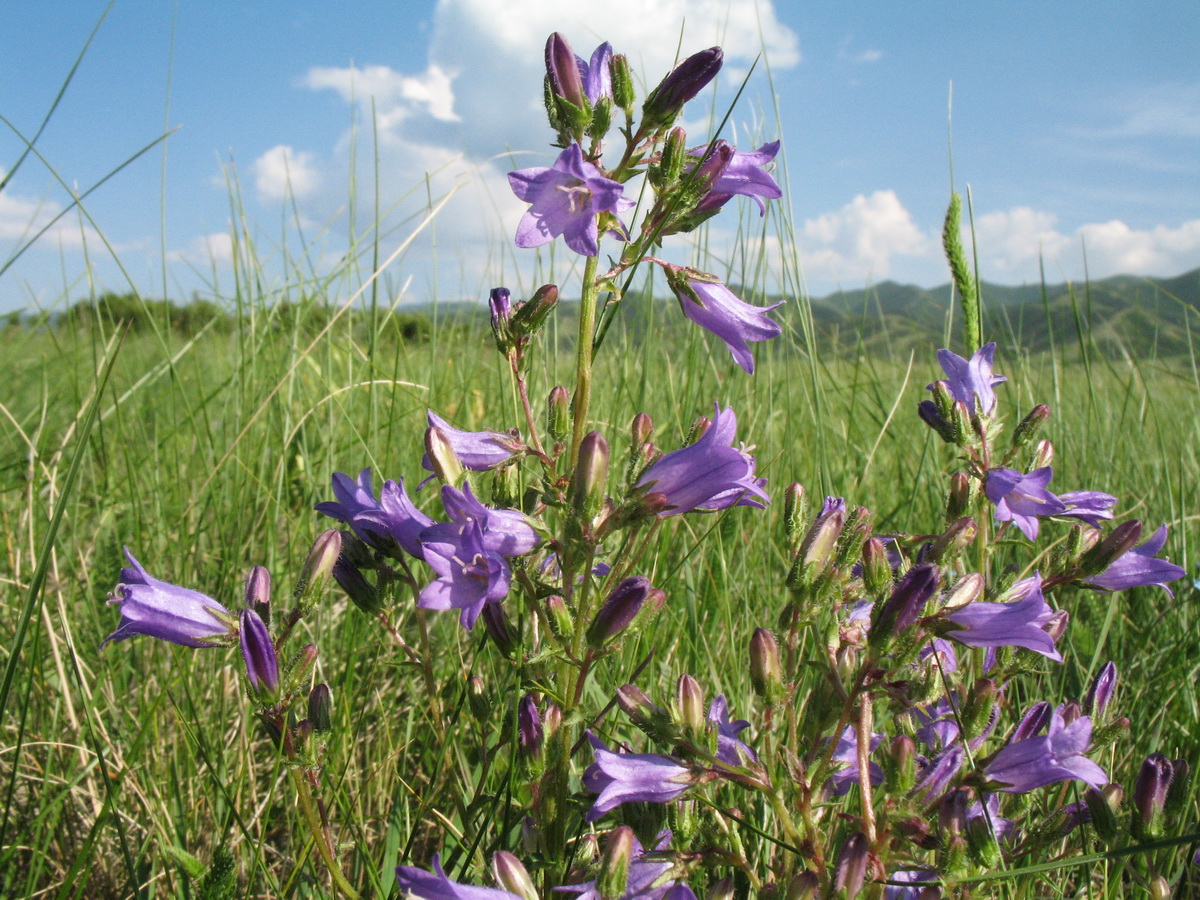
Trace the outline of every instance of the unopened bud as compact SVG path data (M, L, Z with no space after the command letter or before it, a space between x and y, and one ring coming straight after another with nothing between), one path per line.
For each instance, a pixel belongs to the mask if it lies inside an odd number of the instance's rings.
M783 516L786 536L790 547L795 548L801 543L804 535L804 526L807 512L806 495L803 486L797 482L791 482L785 490L784 499L784 512Z
M956 472L951 476L946 515L947 522L953 522L961 518L970 512L973 497L972 480L966 473Z
M537 708L536 702L532 694L528 694L519 701L517 709L517 726L518 746L522 756L528 759L535 759L540 756L544 738L544 733L540 715Z
M944 442L953 444L957 443L957 434L951 421L944 417L935 401L929 400L923 400L918 403L918 416L941 437Z
M776 705L784 696L779 646L774 635L769 629L759 628L752 635L749 651L751 681L754 690L769 705Z
M565 37L555 31L548 39L545 52L546 76L546 108L551 127L558 131L560 139L566 140L580 134L590 120L590 106L584 91L581 76L574 52Z
M965 834L967 826L967 812L969 804L969 791L965 788L957 787L946 793L939 806L938 815L939 827L944 837L957 837Z
M1033 440L1043 424L1050 418L1051 412L1049 406L1045 404L1039 404L1032 409L1014 430L1012 442L1013 449L1021 450Z
M654 429L653 421L649 415L644 412L640 412L634 416L631 425L631 442L635 447L639 447L650 439Z
M1142 525L1138 519L1126 521L1116 526L1110 534L1081 556L1079 566L1080 572L1085 576L1094 575L1104 571L1115 561L1124 555L1136 545L1141 535Z
M968 735L977 735L982 733L988 725L996 706L999 689L995 681L989 678L980 678L974 684L967 696L967 702L962 710L963 728Z
M492 471L491 500L493 508L504 509L516 508L520 503L520 488L519 475L516 465L500 465Z
M1086 790L1084 794L1084 802L1089 812L1093 827L1102 840L1111 844L1119 834L1119 829L1116 814L1116 809L1120 801L1119 796L1115 798L1117 802L1113 804L1114 797L1094 787Z
M792 575L789 576L789 588L798 589L809 587L830 562L844 526L845 514L842 509L836 509L818 518L809 529L798 553Z
M490 602L484 604L480 617L484 624L486 632L501 653L507 658L512 658L518 648L520 641L519 633L512 623L505 610L503 604Z
M706 416L701 416L696 418L690 428L685 441L685 446L690 446L694 444L704 436L712 425L712 420Z
M993 830L993 826L984 814L967 820L966 838L968 850L973 861L979 866L987 870L994 869L1000 864L1002 857L1000 848Z
M507 355L512 348L512 342L508 327L508 323L511 316L511 293L507 288L499 287L491 290L489 297L490 321L493 334L497 348L501 354Z
M636 842L633 829L628 826L622 826L611 831L605 844L596 882L597 893L604 900L615 900L625 895L630 867Z
M882 647L912 626L921 615L928 600L936 593L940 579L938 568L931 564L922 564L913 567L900 579L890 597L878 606L871 627L869 640L873 645Z
M1118 679L1118 672L1114 663L1109 661L1100 671L1092 681L1084 700L1084 712L1095 719L1103 719L1105 711L1114 693Z
M933 541L926 556L930 561L937 562L947 557L951 557L960 552L972 543L977 536L978 528L974 518L965 516L952 523L950 527Z
M254 566L250 571L246 582L244 596L246 607L253 609L266 625L270 626L270 576L268 570L262 566Z
M679 64L647 97L643 105L643 118L642 129L653 131L670 124L678 117L685 103L693 98L716 76L722 65L723 53L719 47L713 47L692 55Z
M541 329L558 302L559 294L557 286L553 284L547 284L539 288L529 300L519 305L510 320L509 329L514 339L521 340L537 334Z
M302 571L294 593L294 601L303 609L310 609L320 596L332 574L341 552L341 536L338 530L330 529L319 535L315 541Z
M1052 612L1042 624L1042 628L1053 643L1057 643L1065 634L1069 623L1070 615L1068 611L1064 609L1059 609Z
M983 576L978 573L971 572L959 579L945 596L944 601L943 612L951 612L960 609L975 601L982 595L985 584Z
M916 763L917 759L916 746L914 739L910 735L901 734L893 738L890 748L890 763L895 775L896 791L898 795L906 793L914 786L916 779Z
M315 730L319 732L325 732L330 730L332 726L332 714L333 704L331 691L327 683L322 682L317 685L309 692L307 710L308 718L313 724Z
M1189 763L1183 758L1172 761L1172 776L1169 786L1164 811L1167 816L1172 816L1182 813L1187 802L1190 791L1192 770Z
M892 584L892 567L883 541L878 538L872 537L864 544L862 552L862 573L865 586L869 594L878 595L888 591Z
M1053 709L1047 701L1039 701L1029 708L1018 723L1009 739L1008 743L1012 744L1037 736L1044 730L1051 720Z
M435 425L430 425L425 432L425 450L435 476L444 484L457 487L461 482L463 475L462 465L448 437L442 429Z
M319 655L317 647L312 644L306 644L298 651L289 672L289 680L291 684L300 684L315 664Z
M784 900L814 900L818 895L820 887L820 880L816 873L806 870L793 877L787 888Z
M546 739L552 739L557 733L561 727L563 720L563 713L560 707L552 703L547 705L542 716L542 724Z
M1169 881L1163 875L1157 875L1149 879L1148 884L1149 893L1151 900L1171 900L1174 893Z
M707 724L703 690L694 677L685 673L678 678L676 693L676 707L678 714L678 722L683 729L691 735L693 740L701 739L707 731Z
M726 876L713 884L705 895L705 900L732 900L735 896L735 881L730 877Z
M1042 440L1037 444L1031 457L1029 471L1051 465L1054 457L1054 448L1050 441L1046 440Z
M1164 812L1168 792L1173 773L1172 762L1160 753L1150 754L1143 763L1136 780L1133 798L1135 809L1131 824L1135 836L1139 841L1162 837Z
M687 139L686 133L683 128L676 127L670 131L662 145L661 155L659 164L654 167L653 182L658 190L666 189L678 181L682 174L686 163L688 159L686 143Z
M673 732L670 715L668 711L658 706L642 691L634 685L626 684L617 690L616 698L619 706L636 726L654 740L671 739Z
M610 455L608 445L602 434L596 430L585 435L580 445L578 462L574 474L574 504L576 512L584 522L591 522L603 502L608 473Z
M492 868L497 883L505 890L524 900L539 900L539 894L531 877L521 862L513 854L501 850L494 854L492 860Z
M368 615L376 615L384 609L384 602L377 588L367 580L359 568L350 563L343 554L334 566L333 577L336 582L358 608Z
M569 406L569 395L565 387L558 385L553 388L548 396L546 424L547 431L553 441L558 442L564 441L570 433Z
M588 644L595 649L600 649L620 634L635 620L652 591L650 580L643 576L635 576L625 579L617 585L605 600L588 630L587 635Z
M546 599L546 608L550 626L556 637L563 638L569 638L574 632L574 619L563 598L558 595L553 595Z
M470 678L467 685L467 700L472 716L479 722L487 721L491 713L491 702L482 678L476 675Z
M864 884L870 853L869 843L864 833L856 832L847 838L839 850L834 869L834 891L844 891L845 900L854 900Z
M635 86L626 55L616 54L611 59L609 64L613 97L614 104L625 112L627 116L632 114L632 110L635 99Z
M259 703L269 703L278 698L280 682L277 655L266 625L253 609L242 609L239 616L239 635L250 691Z

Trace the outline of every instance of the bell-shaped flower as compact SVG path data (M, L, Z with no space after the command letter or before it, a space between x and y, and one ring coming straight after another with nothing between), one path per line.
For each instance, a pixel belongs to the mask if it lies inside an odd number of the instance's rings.
M215 645L230 634L230 624L235 617L219 602L197 591L173 585L150 576L126 546L125 553L132 567L122 569L119 581L108 600L120 606L121 618L118 629L105 638L101 646L137 635L146 635L188 647L206 647Z
M444 523L435 523L420 531L421 542L456 543L463 532L475 523L479 524L483 550L507 557L523 556L534 549L540 541L540 537L527 516L516 510L488 508L474 496L469 484L465 484L461 490L446 484L442 489L443 508L451 521Z
M736 431L736 416L731 407L722 411L715 404L715 415L709 428L695 443L664 455L646 470L637 483L637 488L665 496L666 501L660 515L671 515L696 510L721 510L737 504L762 508L769 500L764 488L767 481L753 477L756 464L753 456L732 446Z
M486 603L500 601L507 595L511 580L511 571L503 556L496 552L485 549L482 522L473 520L460 530L454 541L426 540L424 544L424 560L440 576L421 592L417 605L423 608L437 610L460 609L460 624L470 631Z
M486 471L504 464L515 458L522 450L521 442L513 435L490 431L471 432L453 428L431 410L427 410L427 419L429 428L437 428L446 437L462 466L470 471ZM422 459L422 468L431 472L435 471L433 463L427 452Z
M990 414L997 403L993 387L1008 380L1005 376L993 374L992 368L996 345L993 341L983 346L968 360L946 349L940 349L937 354L939 362L946 376L944 380L956 401L963 402L970 413L974 413L977 397L982 414ZM926 389L934 388L931 383Z
M589 102L593 105L602 98L612 96L612 86L610 64L614 50L609 42L604 42L596 48L587 62L577 56L575 58L581 79L583 91Z
M517 227L516 246L523 248L533 248L546 244L562 234L570 250L584 256L597 256L599 251L597 217L602 213L616 214L632 207L634 202L623 199L623 184L602 175L595 165L585 160L578 144L570 144L559 156L551 167L533 167L509 173L510 186L518 198L530 204Z
M502 889L479 887L461 884L450 880L441 867L439 855L435 853L432 859L433 872L409 866L398 866L395 871L397 880L402 896L422 900L524 900L518 895Z
M1115 591L1142 586L1161 586L1173 598L1173 593L1165 584L1183 577L1187 573L1182 567L1156 557L1164 546L1167 536L1167 527L1165 523L1143 544L1126 552L1109 565L1103 572L1087 578L1085 582L1088 586L1104 591Z
M841 734L830 758L832 762L841 766L825 783L834 796L842 796L850 790L851 786L858 783L860 770L858 760L857 733L854 725L848 725ZM882 782L884 775L882 769L872 761L869 765L869 777L872 785L877 785ZM872 733L870 743L869 752L874 752L883 739L884 734Z
M757 761L757 757L753 750L739 738L740 733L751 724L746 720L730 720L728 703L724 695L719 695L711 702L707 715L708 726L717 731L717 759L731 766L743 766L750 762Z
M1099 529L1101 522L1113 519L1112 508L1117 502L1117 498L1113 495L1097 491L1073 491L1058 495L1058 499L1067 507L1058 516L1076 518Z
M634 836L630 863L624 891L621 895L621 900L662 900L674 883L669 875L675 865L668 859L657 857L648 857L640 842ZM574 900L603 900L597 880L582 883L565 885L554 890L578 894ZM660 834L658 843L651 852L665 851L669 846L672 835L670 831L665 831Z
M1066 505L1055 495L1045 488L1054 474L1050 466L1044 466L1026 474L1007 468L999 468L988 471L985 483L985 494L995 505L995 519L1000 522L1012 521L1031 541L1036 540L1039 529L1039 517L1061 515L1066 509Z
M332 477L332 487L336 500L320 502L313 508L318 512L351 526L357 536L366 543L371 544L369 537L354 526L354 519L359 513L379 510L372 484L372 470L368 467L362 470L356 480L343 473L335 473Z
M694 211L701 213L713 211L721 208L735 195L747 196L755 200L760 209L760 216L765 214L765 199L779 199L782 195L781 189L767 169L779 151L781 143L777 140L763 145L757 150L749 152L733 152L729 160L712 183L707 194L701 200ZM691 155L700 157L704 152L704 148L691 151Z
M434 520L417 508L406 492L403 478L396 480L387 479L381 490L378 505L372 509L364 509L354 515L350 521L352 528L365 542L379 550L397 557L397 548L418 559L424 559L420 539L421 532L434 524Z
M239 617L239 632L241 648L246 668L247 679L254 695L264 702L268 702L277 698L279 689L279 669L276 651L266 625L253 609L247 608L241 611Z
M750 375L755 371L755 362L748 343L766 341L781 334L781 327L765 314L783 303L783 301L763 308L741 301L725 284L695 277L689 278L686 270L668 270L668 281L677 298L683 313L687 318L718 337L725 342L735 362Z
M1056 649L1054 637L1045 630L1050 623L1054 612L1045 601L1041 588L1042 580L1036 571L1033 576L1013 585L1012 594L1016 599L1012 602L999 603L975 601L946 616L946 620L956 626L955 630L948 631L945 636L967 646L992 648L1009 646L1029 649L1059 663L1063 659Z
M1094 787L1101 787L1109 781L1104 771L1084 755L1090 746L1092 733L1092 722L1089 716L1081 716L1067 726L1059 710L1052 714L1048 734L1012 741L996 753L984 769L984 776L998 785L997 791L1024 793L1049 784L1072 779L1083 781Z
M586 816L588 822L594 821L625 802L666 803L678 797L696 782L696 775L688 767L669 757L658 754L613 753L590 732L588 736L593 748L595 761L584 773L582 780L587 789L599 795Z

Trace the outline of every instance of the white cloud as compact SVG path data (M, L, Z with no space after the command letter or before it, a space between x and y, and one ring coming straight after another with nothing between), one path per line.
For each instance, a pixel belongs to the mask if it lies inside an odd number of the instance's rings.
M975 231L981 254L996 274L1029 271L1030 265L1037 265L1039 258L1056 259L1071 243L1071 239L1054 229L1058 218L1051 213L1035 210L1026 205L1006 211L991 212L975 218ZM964 240L970 241L969 234Z
M883 52L877 49L870 48L859 51L851 51L852 36L846 36L838 46L838 58L856 64L864 64L877 62L883 58Z
M319 186L320 178L312 153L294 151L291 146L281 144L270 149L257 158L250 166L259 198L265 202L279 202L293 198L299 200L312 195Z
M461 120L454 110L453 74L432 63L421 76L406 76L387 66L377 65L358 68L313 67L306 75L303 83L312 90L333 89L347 102L357 102L368 115L374 113L379 129L389 132L411 116L423 111L437 121L456 122Z
M24 245L44 228L49 227L38 239L38 247L80 249L86 244L95 246L100 244L100 235L90 226L81 226L78 216L74 211L54 221L63 211L64 205L52 200L32 198L13 193L10 187L0 193L0 240L11 245L7 250L0 250L0 260ZM0 181L5 173L0 169Z
M893 190L879 190L868 196L860 194L840 209L805 221L797 231L797 241L807 277L820 281L837 281L886 278L890 275L894 256L928 257L937 244L918 227Z
M197 267L227 266L233 259L233 244L231 235L227 232L217 232L193 238L184 249L171 252L168 258L186 262Z

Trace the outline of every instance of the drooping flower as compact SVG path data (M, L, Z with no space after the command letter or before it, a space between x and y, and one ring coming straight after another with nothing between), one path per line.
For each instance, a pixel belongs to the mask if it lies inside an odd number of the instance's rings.
M938 360L946 375L945 381L956 401L963 402L970 413L974 413L977 397L983 414L990 414L997 403L993 387L1008 380L1005 376L993 374L992 368L996 345L992 342L983 346L968 360L946 349L941 349L937 351ZM932 389L932 383L926 389Z
M582 779L584 786L599 796L586 816L588 822L594 821L625 802L667 803L679 796L695 783L696 777L688 767L669 757L658 754L613 753L601 741L589 732L588 736L593 748L595 761L585 772Z
M1084 756L1091 742L1092 722L1089 716L1081 716L1067 726L1061 712L1056 710L1052 715L1048 735L1036 736L1011 742L996 753L984 769L984 775L998 785L997 791L1024 793L1046 785L1070 779L1081 780L1094 787L1100 787L1107 783L1107 776L1099 766Z
M336 500L317 503L314 510L351 526L358 537L366 543L371 544L369 537L354 526L354 518L362 512L379 510L379 504L375 496L372 484L372 470L368 467L363 469L356 480L343 473L334 473L332 477L332 488Z
M173 585L150 576L126 546L125 553L132 567L122 569L119 582L109 597L109 602L119 605L121 613L119 627L102 642L101 648L110 642L119 642L135 635L145 635L189 647L211 647L230 634L229 622L235 617L217 601L197 591Z
M1094 527L1099 528L1102 521L1113 519L1112 508L1117 502L1117 498L1113 495L1097 491L1073 491L1058 495L1058 499L1066 506L1065 510L1057 515L1064 517L1070 517L1079 519Z
M441 867L438 853L433 855L432 861L433 871L431 872L415 867L399 865L396 869L396 878L403 896L417 898L421 900L523 900L520 896L505 890L464 885L450 880Z
M760 208L760 216L765 214L765 199L779 199L783 194L778 184L765 167L773 161L780 148L780 142L776 140L762 145L757 151L745 152L733 151L727 163L713 182L707 194L701 200L694 211L701 213L718 210L737 194L753 198ZM691 151L692 156L704 155L704 148Z
M486 471L511 461L522 449L520 441L512 435L491 431L470 432L453 428L431 410L427 410L428 427L437 427L447 439L463 467L472 471ZM422 459L422 468L431 472L435 471L433 463L427 452Z
M1173 598L1173 593L1165 584L1183 577L1186 573L1183 568L1157 557L1165 544L1168 527L1164 524L1143 544L1126 552L1109 565L1104 571L1085 580L1086 585L1104 591L1116 591L1141 586L1160 586Z
M781 326L766 316L767 312L781 305L783 301L766 307L758 307L742 301L722 283L693 278L688 279L681 269L679 274L669 277L669 283L677 297L683 314L689 319L725 342L735 362L750 375L755 371L755 361L747 343L766 341L781 334Z
M1065 504L1046 488L1054 473L1049 465L1025 474L1006 468L988 470L985 485L985 495L996 505L995 517L998 522L1012 521L1031 541L1036 540L1039 529L1038 517L1060 515L1066 510Z
M1037 572L1013 586L1014 601L1002 603L974 601L944 618L958 627L945 636L967 646L992 648L1005 646L1020 647L1032 650L1052 660L1061 662L1062 658L1055 646L1055 640L1046 630L1054 612L1045 601L1041 588L1042 580Z
M765 479L755 479L754 474L756 464L753 456L732 446L736 431L736 415L730 406L723 411L715 404L715 413L711 426L695 443L664 455L646 470L637 483L638 488L664 495L667 503L659 515L671 515L696 510L719 510L735 505L746 505L762 508L769 500L765 491Z
M561 235L571 250L583 256L595 256L599 253L597 216L602 213L618 213L631 207L633 202L624 200L622 183L603 176L594 165L584 160L579 144L570 144L559 156L551 167L534 167L509 173L510 186L518 198L531 204L518 225L515 244L522 248L538 247Z

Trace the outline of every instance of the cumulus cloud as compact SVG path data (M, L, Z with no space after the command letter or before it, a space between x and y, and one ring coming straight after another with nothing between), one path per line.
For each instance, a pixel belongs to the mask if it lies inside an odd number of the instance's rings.
M936 242L920 229L893 190L880 190L868 195L860 194L840 209L805 221L797 231L798 249L808 277L820 280L839 281L864 278L879 279L890 277L894 257L928 257L936 250Z
M233 260L233 243L231 235L227 232L217 232L193 238L185 248L173 252L169 255L171 259L185 262L197 267L226 266Z
M52 248L78 249L87 244L97 244L100 240L99 234L89 226L81 226L77 217L71 213L58 218L64 209L63 205L53 200L35 198L13 193L10 187L0 193L0 240L10 246L0 249L0 260L18 250L37 235L44 228L48 229L38 239L37 246ZM0 181L5 173L0 169Z
M265 152L252 163L250 169L258 196L263 202L279 202L293 198L300 200L312 195L319 186L320 178L312 153L295 151L291 146L280 144Z

